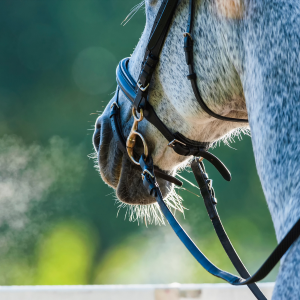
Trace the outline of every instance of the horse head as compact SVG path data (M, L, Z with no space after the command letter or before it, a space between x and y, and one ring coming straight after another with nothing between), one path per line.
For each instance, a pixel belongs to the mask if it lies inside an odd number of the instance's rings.
M189 81L186 76L188 73L183 46L183 33L186 26L188 10L187 1L182 1L178 8L161 52L158 64L153 75L149 88L149 100L157 115L171 132L178 132L189 139L210 144L221 139L225 139L233 133L237 133L236 129L246 128L248 124L226 122L216 119L204 112L196 100ZM198 4L194 32L193 37L195 41L194 51L195 67L202 96L207 106L216 113L224 116L238 118L247 118L247 113L243 90L237 67L231 60L227 49L235 46L216 38L216 34L222 27L219 17L217 6L208 5L203 8ZM115 96L107 106L104 112L97 120L94 138L94 143L98 156L101 175L105 182L116 190L118 198L125 203L134 204L147 204L154 203L155 199L149 195L142 185L140 168L135 166L126 154L122 153L118 148L118 138L112 129L110 120L111 106L115 100ZM189 157L179 155L168 145L169 143L155 127L146 120L142 120L139 124L138 130L145 139L156 167L167 174L175 174L177 169L182 167L188 162ZM152 26L162 1L146 1L146 25L141 38L128 63L128 70L134 80L138 80L141 62L143 59ZM128 136L133 123L132 110L132 104L120 90L118 94L118 101L120 108L120 120L124 136ZM165 197L172 192L172 185L167 181L158 179L162 192ZM141 141L137 137L137 144L135 148L140 155L143 151Z

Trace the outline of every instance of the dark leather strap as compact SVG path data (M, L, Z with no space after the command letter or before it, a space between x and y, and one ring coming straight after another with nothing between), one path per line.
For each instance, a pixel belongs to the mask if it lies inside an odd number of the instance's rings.
M164 31L167 26L168 29L169 25L170 24L168 24L173 16L174 11L178 3L178 0L164 0L159 10L153 25L148 43L147 48L147 50L153 51L157 45L157 44L161 37L162 36L166 34Z
M145 158L142 154L140 161L141 166L144 174L143 184L147 189L150 195L155 196L156 200L159 205L162 212L170 225L179 238L190 252L201 265L210 273L215 276L223 279L232 284L240 283L240 278L232 274L225 271L221 270L211 263L205 256L198 248L190 238L178 222L166 205L163 200L161 192L155 178L154 174L152 158L149 155L146 161ZM147 173L150 172L151 176ZM146 169L149 172L145 172Z
M197 76L194 71L193 62L194 64L193 53L193 45L192 34L194 7L194 0L189 0L189 13L187 29L185 34L184 43L184 49L186 58L186 62L188 66L189 70L189 75L187 75L188 80L190 80L193 91L198 102L203 110L208 114L218 119L225 121L235 122L242 123L248 123L248 120L246 119L231 118L219 115L210 110L203 100L197 85Z
M116 134L117 138L117 144L118 148L123 154L127 155L126 144L126 140L123 134L121 126L120 117L119 97L119 88L118 88L113 99L114 101L111 107L110 120L111 118L111 125L113 133Z
M178 3L178 0L163 0L155 19L154 23L152 27L150 35L144 56L144 59L141 66L141 71L137 83L135 87L136 92L136 96L134 102L134 107L139 111L141 104L147 102L148 92L148 88L151 81L154 70L158 61L159 55L164 44L174 12Z
M279 261L289 248L300 235L300 218L297 222L257 272L252 276L244 279L222 270L218 268L210 262L190 238L170 211L164 202L158 185L155 178L151 155L146 158L142 155L139 161L143 171L143 183L150 195L156 198L156 200L159 205L162 212L168 221L172 228L179 238L194 257L209 273L224 280L233 285L249 285L265 278ZM231 244L226 246L225 240L229 240L224 230L217 226L216 227L220 235L223 246L227 251L231 252L232 249L235 252ZM246 274L243 266L237 262L239 261L237 254L230 254L235 266L243 273L242 278ZM210 216L213 220L218 216L215 208L211 210L207 210ZM255 292L257 299L264 299L266 298L258 295L261 293L257 293L256 287L252 285L251 290Z
M207 173L206 175L204 164L197 159L194 159L191 165L192 170L199 187L202 196L209 216L220 241L225 251L235 268L238 272L242 278L248 278L251 276L245 267L235 250L223 226L220 218L218 214L216 206L217 202L212 184L212 180L209 179ZM262 299L266 300L266 298L260 290L255 283L247 285L249 288L256 297L258 299Z
M129 100L134 104L136 93L135 89L136 83L130 75L128 70L128 66L129 58L125 58L120 62L116 72L117 82L119 86ZM171 132L164 124L159 118L155 112L151 104L148 101L144 102L142 107L144 112L144 117L158 129L164 136L168 142L172 142L176 138ZM207 148L209 145L209 143L199 143L199 147L200 146Z

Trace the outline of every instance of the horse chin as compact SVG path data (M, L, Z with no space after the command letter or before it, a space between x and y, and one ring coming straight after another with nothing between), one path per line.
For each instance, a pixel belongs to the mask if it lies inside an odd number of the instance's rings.
M149 195L147 191L143 185L141 174L141 169L139 166L135 165L124 155L122 161L122 166L118 185L116 191L117 196L122 202L133 205L147 205L156 202L155 198Z
M155 198L149 195L143 184L141 174L141 169L139 166L132 163L127 156L122 153L118 148L116 138L110 129L110 124L103 122L101 127L100 144L98 152L98 161L100 169L100 173L103 180L110 186L116 190L116 195L120 201L132 205L148 205L156 202ZM160 186L161 191L164 198L169 194L172 189L172 184L158 178L157 180Z
M117 196L122 202L133 205L148 205L156 202L154 197L150 196L143 184L141 173L141 168L138 166L133 164L127 157L128 156L123 156L121 173L118 185L116 190ZM164 198L168 196L172 189L172 184L163 180L157 178L158 183L160 186L161 191Z

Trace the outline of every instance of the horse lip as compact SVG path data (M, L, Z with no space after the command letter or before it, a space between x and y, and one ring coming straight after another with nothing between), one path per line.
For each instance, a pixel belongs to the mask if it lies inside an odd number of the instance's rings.
M121 171L120 167L122 160L122 154L118 148L114 146L116 144L111 126L110 119L106 117L101 116L101 126L98 126L98 121L94 134L94 142L98 142L97 138L99 137L99 146L95 145L100 174L104 182L116 190L118 183Z
M137 165L133 164L129 158L125 155L123 155L122 168L121 166L120 176L117 188L117 195L119 199L123 202L134 205L148 205L154 203L156 203L156 199L154 197L150 196L147 190L144 186L142 176L141 177L142 169ZM157 181L160 187L163 197L165 197L171 192L172 188L171 182L169 182L159 177L158 176ZM159 170L164 174L170 175L170 172L161 169L157 167L155 169Z

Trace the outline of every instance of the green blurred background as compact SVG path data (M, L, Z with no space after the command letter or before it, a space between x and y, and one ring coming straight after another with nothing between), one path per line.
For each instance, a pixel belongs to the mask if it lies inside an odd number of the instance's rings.
M143 8L123 27L121 23L138 0L25 0L1 0L0 5L0 203L0 285L49 284L117 284L144 283L199 283L220 281L205 272L192 258L168 226L147 226L125 220L125 210L121 210L117 218L118 206L113 191L103 183L88 155L92 153L92 129L97 116L107 104L115 87L115 68L120 59L131 54L141 35L146 20ZM242 140L213 150L225 163L234 175L231 183L225 182L216 171L207 166L209 175L214 179L214 185L219 202L218 209L230 237L241 257L251 272L255 270L276 244L273 227L255 167L250 138L246 136ZM185 218L177 214L179 219L206 255L221 267L234 272L215 235L201 199L181 189L180 194L184 198ZM277 270L267 277L267 281L275 280ZM183 173L191 181L191 174ZM193 193L198 191L187 186Z

